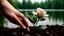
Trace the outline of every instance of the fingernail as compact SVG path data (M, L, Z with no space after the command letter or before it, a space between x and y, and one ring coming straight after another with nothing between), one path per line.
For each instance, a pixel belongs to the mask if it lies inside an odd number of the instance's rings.
M23 26L24 29L27 29L25 28L27 27Z
M27 29L30 33L30 29L28 28Z

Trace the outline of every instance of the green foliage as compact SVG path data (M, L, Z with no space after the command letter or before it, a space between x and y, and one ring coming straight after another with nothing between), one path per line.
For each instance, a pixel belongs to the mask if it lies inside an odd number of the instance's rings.
M40 19L36 16L38 15L35 15L31 12L25 12L26 17L30 20L29 21L35 25L38 25L36 24L40 21L44 21L45 19L44 18L40 18Z
M47 28L47 26L45 25L39 25L38 27L37 25L37 30L43 30Z
M29 0L28 1L27 3L25 0L22 1L24 2L21 3L16 0L12 1L14 0L8 0L15 8L20 9L36 9L38 7L45 9L64 9L64 0L51 0L53 1L49 0L44 2L40 1L42 2L40 3L37 2L33 3Z
M25 13L27 17L30 21L31 22L34 24L35 24L38 18L36 17L38 16L33 15L32 12L29 12Z
M17 8L19 8L19 9L36 9L37 7L43 8L43 9L64 9L63 5L64 6L64 0L53 0L51 1L51 0L45 1L45 2L43 2L41 1L41 3L38 3L39 2L31 3L31 1L30 0L27 2L25 0L23 0L23 2L21 3L20 2L15 2L16 7L17 6ZM18 3L20 3L19 5ZM14 4L14 3L13 4ZM16 5L17 4L17 5Z
M45 18L41 18L40 21L42 21L47 20Z
M1 11L0 12L0 26L4 26L5 20L5 19Z
M20 5L18 1L16 0L7 0L11 3L9 4L12 4L13 7L17 9L19 7L18 4Z
M21 3L16 0L8 0L15 8L20 9L36 9L38 7L45 9L64 9L64 0L51 0L53 1L49 0L45 2L37 3L38 2L33 3L32 4L30 0L27 2L24 0L23 1L22 3ZM48 12L48 13L50 16L49 17L53 16L52 17L57 20L58 19L63 19L64 21L64 15L63 17L64 12L58 12L60 13L56 12ZM23 14L29 18L32 23L35 23L37 20L38 19L36 15L35 17L32 13L27 13L27 16L24 12ZM5 20L3 15L0 11L0 24L4 24L4 20ZM40 20L44 20L46 19L42 19ZM59 16L59 14L60 14L60 15Z
M64 24L61 25L64 26Z
M63 23L64 21L64 11L51 11L53 12L49 11L48 14L49 14L49 18L50 20L52 16L53 21L56 20L54 21L58 21L58 19L62 20Z

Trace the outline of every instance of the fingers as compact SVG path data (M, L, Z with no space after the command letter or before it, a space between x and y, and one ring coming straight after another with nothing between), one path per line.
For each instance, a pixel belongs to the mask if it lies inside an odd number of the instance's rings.
M24 24L27 24L22 20L19 16L19 20ZM25 28L29 31L30 31L29 28L30 27Z
M14 16L14 18L13 18L19 26L25 29L27 28L23 25L23 23L16 17L18 16Z
M27 20L26 22L26 17L22 14L20 13L19 17L23 19L22 20L23 24L27 27L29 27Z
M29 28L28 21L27 23L26 18L21 12L19 15L20 19L25 26L28 31L30 31ZM21 18L22 18L22 19L21 20Z

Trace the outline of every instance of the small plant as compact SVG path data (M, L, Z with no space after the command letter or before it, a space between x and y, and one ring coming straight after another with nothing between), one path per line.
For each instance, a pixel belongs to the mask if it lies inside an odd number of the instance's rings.
M34 26L38 26L37 25L39 21L44 21L46 16L48 16L44 10L40 8L37 8L36 13L35 11L31 12L29 12L25 13L27 17L30 21L32 23L33 23Z

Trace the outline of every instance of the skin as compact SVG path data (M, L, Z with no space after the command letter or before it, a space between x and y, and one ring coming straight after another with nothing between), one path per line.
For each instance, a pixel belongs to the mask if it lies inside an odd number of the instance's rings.
M18 25L22 28L27 29L29 32L29 27L28 22L27 22L25 17L24 14L21 13L17 10L6 0L0 0L0 8L4 16L11 22Z

